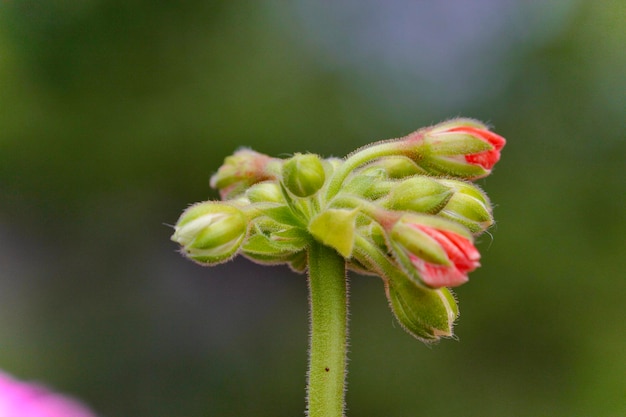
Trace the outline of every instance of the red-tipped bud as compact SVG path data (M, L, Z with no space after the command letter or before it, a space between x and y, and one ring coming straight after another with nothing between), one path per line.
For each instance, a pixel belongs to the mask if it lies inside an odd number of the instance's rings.
M471 135L492 145L492 149L476 153L465 155L465 160L469 163L479 166L486 170L490 171L500 158L500 153L506 142L505 138L485 129L481 129L470 126L461 126L449 130L449 132L459 132Z
M417 269L425 282L431 287L451 287L460 285L468 281L467 274L480 266L479 260L481 255L469 239L448 230L440 230L420 225L415 225L414 227L428 236L438 243L445 252L449 260L449 264L445 265L429 262L415 255L410 254L410 258L413 264Z
M399 261L411 276L415 276L431 288L452 287L460 285L468 281L467 274L479 266L480 254L473 244L471 236L462 228L455 224L445 221L424 216L404 215L392 228L390 234L391 243Z
M252 185L262 181L275 179L280 172L282 161L254 151L249 149L240 149L232 155L225 158L224 163L211 178L210 183L211 187L218 189L221 197L224 200L235 198L245 191Z
M483 123L470 119L455 119L425 129L419 130L407 136L404 140L404 146L408 154L412 156L420 166L431 174L453 176L472 180L487 176L500 158L500 153L506 142L504 138L490 131Z

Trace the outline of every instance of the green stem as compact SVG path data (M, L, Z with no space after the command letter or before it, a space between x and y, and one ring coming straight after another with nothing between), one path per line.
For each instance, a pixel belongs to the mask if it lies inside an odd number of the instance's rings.
M345 383L347 355L347 314L348 310L346 268L344 259L334 249L312 241L308 254L309 293L311 326L307 396L307 409L309 417L342 417L344 409Z
M357 168L373 160L386 156L399 155L403 145L399 143L397 139L390 139L366 146L357 150L349 155L342 165L332 175L326 194L326 199L329 200L339 192L347 176Z

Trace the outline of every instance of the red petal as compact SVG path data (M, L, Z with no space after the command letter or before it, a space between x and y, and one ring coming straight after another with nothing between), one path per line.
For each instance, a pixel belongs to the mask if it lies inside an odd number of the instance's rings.
M416 228L422 231L439 243L446 253L452 265L448 266L429 263L414 255L410 254L410 259L418 271L424 283L433 288L458 286L468 281L467 273L472 271L479 266L480 254L471 241L463 236L448 230L441 230L423 225L415 225Z
M449 287L453 287L461 285L468 281L467 274L463 272L454 266L450 266L438 265L426 262L420 258L411 256L411 261L418 271L423 282L430 287L434 288Z
M474 154L466 155L465 158L467 162L481 167L486 170L491 170L495 164L500 160L500 151L506 143L506 140L501 136L488 130L467 126L463 126L450 129L451 132L462 132L467 133L479 138L493 146L494 149Z
M492 145L498 151L502 149L506 143L505 138L495 133L485 129L481 129L468 126L463 127L458 127L450 129L449 131L458 131L468 133L478 137L486 141Z
M494 150L482 152L481 153L466 155L465 160L469 163L480 166L486 170L491 170L495 164L499 161L500 157L500 152L495 149Z

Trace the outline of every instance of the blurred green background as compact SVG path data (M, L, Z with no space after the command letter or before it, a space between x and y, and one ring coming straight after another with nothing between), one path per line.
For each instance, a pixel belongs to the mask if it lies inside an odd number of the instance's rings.
M282 2L93 0L0 1L0 367L21 378L38 380L81 398L103 417L297 416L303 414L308 326L305 278L281 267L265 268L240 260L213 268L202 268L180 257L169 237L179 213L190 203L216 197L207 182L224 158L242 145L278 157L302 150L339 157L371 141L404 135L420 127L460 115L486 120L509 141L494 175L480 182L496 205L497 225L479 240L483 267L471 275L471 282L457 290L462 315L456 327L458 338L428 348L404 333L391 316L380 279L351 275L352 301L348 415L366 417L442 416L626 416L626 182L625 178L626 6L625 2L492 0L429 2L395 1Z

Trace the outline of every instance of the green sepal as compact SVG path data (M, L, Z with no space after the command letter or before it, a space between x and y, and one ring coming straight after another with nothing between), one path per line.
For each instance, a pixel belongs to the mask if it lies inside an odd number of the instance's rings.
M478 200L471 196L466 194L457 193L450 201L446 207L438 214L444 217L464 225L474 234L478 234L484 231L492 225L494 221L491 212L490 207L481 204Z
M244 247L241 252L244 257L255 263L262 265L271 265L288 264L292 258L295 253L288 252L281 254L256 252L248 250Z
M293 253L303 250L308 244L310 238L305 230L297 227L292 227L276 221L268 217L255 218L252 230L243 248L245 252L253 253L282 256L287 253Z
M309 238L304 230L296 228L291 228L273 231L269 229L263 230L261 226L256 225L253 232L246 241L242 248L242 254L247 258L257 263L268 265L291 263L297 261L296 256L299 252L304 252L304 249L308 246Z
M423 232L407 224L398 224L393 229L390 237L393 249L400 255L409 253L426 261L427 262L442 265L449 265L449 260L446 252L437 241ZM401 263L411 265L408 256L405 262Z
M429 128L431 132L444 132L457 127L467 126L476 128L481 129L488 129L488 126L478 120L470 118L462 117L458 117L439 123L436 125Z
M427 134L425 138L425 154L430 155L444 156L457 155L465 155L474 154L490 150L494 148L490 143L475 136L466 133L458 132L445 132L437 134L433 140Z
M294 212L288 207L284 205L278 205L273 207L267 207L262 209L262 213L266 216L275 221L282 224L298 227L304 226L303 220L294 214Z
M327 209L312 219L308 227L309 232L320 242L337 250L340 254L346 258L350 257L353 250L356 225L356 218L359 212L357 209L350 210L344 209Z
M382 250L386 251L387 243L387 239L383 227L378 223L373 221L369 221L368 223L358 228L358 233L362 236L366 237L377 247ZM365 217L364 215L359 217Z
M445 176L450 176L470 179L483 177L490 172L478 165L466 163L464 155L454 155L452 156L430 156L419 161L420 165L432 175Z
M423 174L427 173L409 158L404 156L391 156L389 157L382 158L374 163L373 166L382 168L387 174L388 178L395 179L399 179L419 174Z
M386 175L382 169L376 169L374 170L370 170L366 173L357 173L349 177L346 186L342 189L342 193L347 193L362 196L370 200L374 200L383 196L386 195L394 184L394 182L386 179Z
M277 184L281 187L280 188L282 195L287 206L286 208L290 211L290 216L292 219L292 223L287 224L295 224L299 226L305 226L307 222L307 215L303 212L302 207L307 205L308 201L303 199L295 198L285 186L282 181Z
M347 269L363 275L378 275L376 272L372 271L366 266L364 265L358 260L353 257L347 264Z
M305 241L285 241L279 242L275 240L273 235L266 235L258 232L257 234L251 235L246 241L242 249L246 254L255 254L270 257L274 256L279 257L294 253L303 249L306 245Z
M307 251L301 251L290 256L287 263L291 270L298 273L303 273L307 270L308 264L308 260Z

